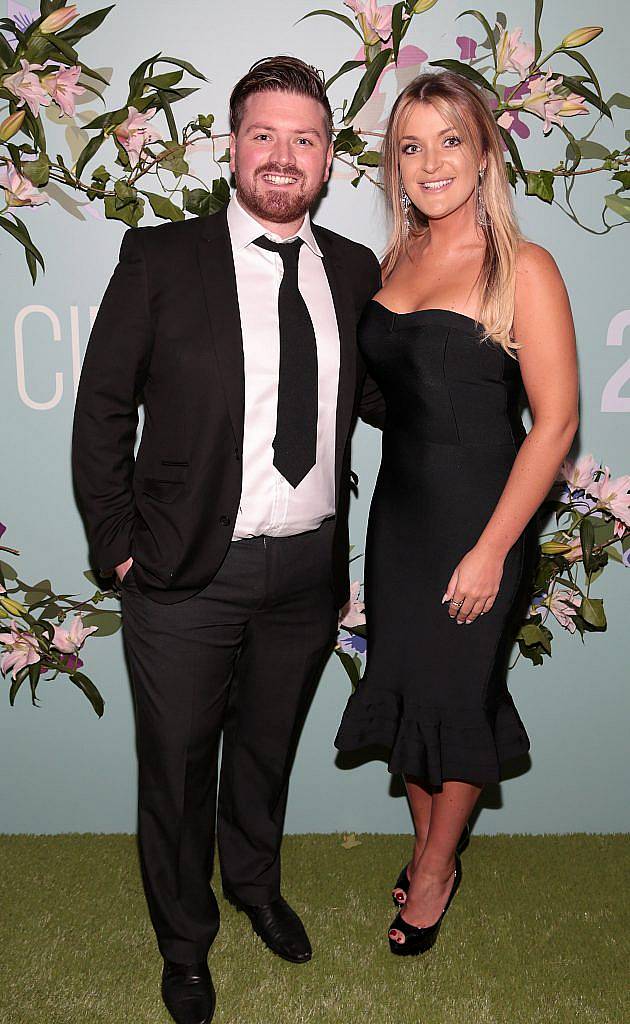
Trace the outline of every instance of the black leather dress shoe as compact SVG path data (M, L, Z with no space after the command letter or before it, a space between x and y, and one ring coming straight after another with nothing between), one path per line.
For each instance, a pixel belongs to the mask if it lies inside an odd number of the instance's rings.
M271 951L288 961L299 964L308 962L312 956L312 948L304 927L298 915L282 897L268 904L258 905L245 904L224 888L224 896L237 910L245 912L249 918L255 931Z
M209 1024L215 1013L216 995L207 963L179 964L165 959L162 977L162 995L164 1003L176 1024Z

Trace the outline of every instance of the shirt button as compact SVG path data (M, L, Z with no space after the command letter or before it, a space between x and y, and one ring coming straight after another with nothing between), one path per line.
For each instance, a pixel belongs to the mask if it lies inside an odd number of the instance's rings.
M220 525L225 526L229 526L230 524L230 517L226 516L227 515L222 515L219 520Z

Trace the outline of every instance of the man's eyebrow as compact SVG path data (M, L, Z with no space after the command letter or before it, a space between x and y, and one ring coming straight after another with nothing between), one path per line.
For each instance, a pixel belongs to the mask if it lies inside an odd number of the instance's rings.
M315 135L321 138L321 131L315 128L304 128L306 129L297 128L292 130L295 134L304 135ZM248 131L254 130L263 131L273 131L278 130L272 126L260 124L254 124L246 126Z

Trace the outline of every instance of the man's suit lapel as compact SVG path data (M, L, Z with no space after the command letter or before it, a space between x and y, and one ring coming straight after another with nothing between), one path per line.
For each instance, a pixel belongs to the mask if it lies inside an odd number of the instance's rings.
M226 209L203 218L202 235L198 245L198 256L211 334L236 442L241 451L243 442L245 388L243 346L236 280L231 243L227 224Z
M347 277L341 260L329 238L313 224L313 230L324 257L324 266L332 296L338 325L340 345L340 363L336 426L336 488L339 495L340 475L344 448L350 428L356 385L356 327L353 297L347 284Z

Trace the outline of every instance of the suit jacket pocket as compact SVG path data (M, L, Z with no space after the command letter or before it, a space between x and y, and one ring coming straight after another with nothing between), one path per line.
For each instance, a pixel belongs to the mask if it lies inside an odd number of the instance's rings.
M143 494L157 501L168 503L173 502L182 494L184 486L184 480L168 480L148 477L144 479L142 487Z

